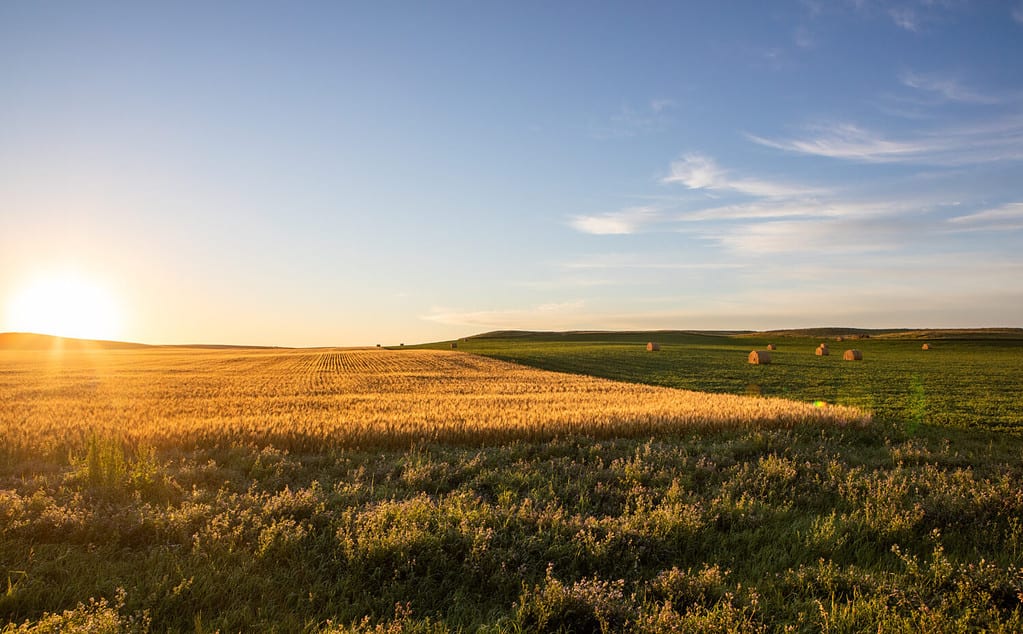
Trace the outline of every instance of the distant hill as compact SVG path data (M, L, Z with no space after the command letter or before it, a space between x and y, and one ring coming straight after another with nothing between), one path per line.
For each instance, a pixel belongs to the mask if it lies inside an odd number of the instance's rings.
M269 346L247 345L219 344L172 344L168 345L151 346L162 348L190 348L199 349L218 350L222 349L226 350L235 349L290 349L283 346Z
M906 331L906 329L873 329L842 327L819 327L815 328L789 329L770 330L750 333L750 336L817 338L842 336L854 338L858 337L865 338L887 335L897 335Z
M906 330L895 333L876 335L881 338L930 339L1023 339L1023 328L973 328L971 329L932 329Z
M750 336L783 337L799 337L822 338L841 336L854 339L859 338L903 339L1023 339L1023 328L976 328L954 329L874 329L831 327L775 330L754 333Z
M55 336L31 333L0 333L0 350L47 350L60 349L67 350L128 349L147 348L152 346L144 344L103 340L95 340L59 337Z
M714 331L684 330L622 331L533 331L505 330L488 332L466 337L466 341L480 340L519 339L535 341L653 341L669 343L675 340L689 340L695 337L782 338L828 338L843 337L851 339L876 338L887 339L967 339L971 340L992 339L1023 340L1023 328L924 329L874 329L843 327L819 327L814 328L769 330L765 331Z
M271 349L277 347L218 344L153 345L137 343L103 340L96 340L60 337L49 335L30 333L10 333L0 333L0 350L53 350L57 349L73 351L80 350L108 350L158 348L236 349Z
M707 330L703 331L691 330L660 330L638 331L586 330L564 331L536 331L514 330L502 330L483 333L470 336L465 339L511 339L515 338L579 340L590 339L598 339L610 337L637 337L641 338L683 336L726 336L753 333L751 331L723 330L719 331Z

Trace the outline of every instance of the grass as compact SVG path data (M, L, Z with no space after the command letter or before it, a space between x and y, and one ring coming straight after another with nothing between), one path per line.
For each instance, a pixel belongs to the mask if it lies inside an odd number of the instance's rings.
M467 444L456 438L377 436L373 444L345 443L343 421L356 420L351 410L392 380L404 390L432 385L452 400L459 391L496 395L488 364L461 386L416 364L424 353L405 349L396 365L361 371L354 357L298 358L333 352L229 351L176 352L143 364L137 351L104 352L93 365L29 364L4 356L0 376L4 441L0 461L0 619L2 631L342 632L599 631L669 632L676 631L1020 631L1023 627L1023 437L986 428L987 418L936 426L929 406L916 420L901 419L903 393L894 389L872 425L839 425L821 421L638 430L625 434L588 434L585 424L537 440L522 432ZM552 366L631 358L628 342L518 342L460 342L460 351L490 345L492 354L529 354ZM707 380L726 382L726 371L710 369L728 357L737 372L784 370L797 353L780 340L776 365L757 368L744 363L752 341L666 341L662 352L701 358ZM531 374L519 390L578 387L574 377ZM257 434L265 427L315 423L316 434ZM880 369L889 349L856 344L866 352L861 368ZM656 353L643 353L621 367L637 382ZM1018 362L1019 350L1007 345L990 364L1005 369ZM189 434L159 433L152 417L184 424ZM491 418L529 410L521 399L506 411L488 410ZM415 418L414 398L390 413ZM1018 387L998 408L1020 409ZM913 360L909 347L890 356L907 365ZM834 372L861 371L832 357ZM573 392L567 403L585 404L587 392ZM793 393L809 378L789 374ZM84 425L88 415L120 426ZM930 355L960 344L943 341ZM951 387L967 382L966 374L953 376ZM969 409L972 399L955 414L967 419ZM982 366L974 381L990 381ZM1000 413L996 426L1012 429Z
M469 338L458 343L460 350L549 370L598 376L617 380L709 392L789 398L806 402L822 401L864 408L881 420L1019 432L1023 429L1023 383L1023 339L993 338L934 340L932 350L922 351L920 339L876 338L839 342L829 339L801 337L760 338L753 336L720 336L680 333L655 335L598 333L505 338ZM769 341L778 344L770 366L749 365L745 359L751 349L764 349ZM841 353L850 347L863 351L863 362L843 362ZM832 353L824 358L813 352L819 342L827 340ZM653 335L662 345L660 352L646 352L644 345Z
M14 461L40 457L58 461L86 450L90 466L102 456L112 472L92 475L105 482L125 470L98 439L115 439L134 450L187 449L240 442L300 451L340 448L402 448L425 441L474 445L521 439L543 442L565 434L583 433L596 437L637 436L699 428L787 426L801 422L844 425L865 423L866 417L854 408L820 408L784 400L701 394L544 371L454 352L365 350L224 351L220 350L146 350L66 353L56 358L36 353L3 353L7 370L0 374L0 389L7 407L0 413L0 455Z

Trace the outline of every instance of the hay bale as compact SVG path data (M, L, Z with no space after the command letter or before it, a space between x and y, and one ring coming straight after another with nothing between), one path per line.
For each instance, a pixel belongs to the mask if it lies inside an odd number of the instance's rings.
M771 343L767 345L767 350L771 351L776 350L776 345L772 343Z
M827 356L831 353L826 345L821 345L816 349L815 354L818 356Z
M862 354L860 350L854 349L849 349L844 352L843 359L849 361L857 361L862 360Z
M921 349L924 350L929 350L931 349L931 345L928 343L924 343Z
M646 346L646 350L649 351L659 351L660 349L660 344L658 343L652 342L648 342Z
M748 359L750 364L755 364L762 365L771 363L771 356L769 352L765 351L757 351L755 350L750 352Z
M840 342L844 341L844 337L840 336L839 336L835 338L835 341Z

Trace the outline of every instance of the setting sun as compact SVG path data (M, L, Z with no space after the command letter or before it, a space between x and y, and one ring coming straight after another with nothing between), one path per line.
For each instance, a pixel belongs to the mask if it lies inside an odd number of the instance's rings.
M99 285L76 274L62 274L39 278L27 284L9 299L7 309L7 330L90 339L113 339L120 334L120 318L116 303L111 295Z

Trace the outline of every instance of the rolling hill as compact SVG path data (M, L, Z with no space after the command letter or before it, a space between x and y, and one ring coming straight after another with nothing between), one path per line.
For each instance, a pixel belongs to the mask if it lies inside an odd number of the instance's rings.
M7 332L9 333L0 333L0 350L52 350L56 349L69 350L93 350L134 349L152 347L145 344L102 340L95 340L59 337L50 335L30 333Z

